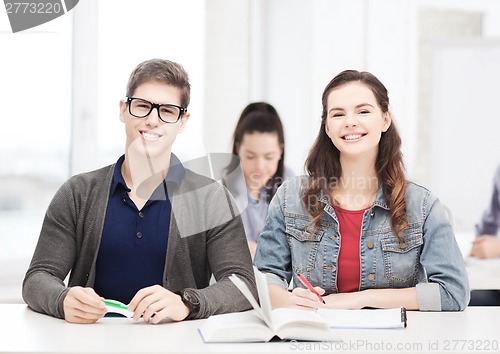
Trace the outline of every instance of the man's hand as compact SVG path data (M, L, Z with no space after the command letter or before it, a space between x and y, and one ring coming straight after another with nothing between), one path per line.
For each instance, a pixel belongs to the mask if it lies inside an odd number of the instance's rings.
M92 288L87 288L76 286L78 287L71 287L63 302L64 313L65 315L65 320L72 323L78 323L85 324L94 323L105 315L107 311L101 297L97 295Z
M189 314L189 310L182 300L180 296L158 285L154 285L140 290L135 295L128 306L130 310L134 312L133 320L138 320L142 316L145 322L156 324L165 318L169 318L175 321L183 321Z
M483 235L478 237L473 241L472 245L471 254L469 255L476 257L484 259L491 258L500 257L500 239L492 235Z

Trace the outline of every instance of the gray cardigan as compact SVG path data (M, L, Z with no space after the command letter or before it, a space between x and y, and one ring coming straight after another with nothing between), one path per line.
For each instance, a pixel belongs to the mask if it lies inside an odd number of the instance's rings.
M241 219L234 203L225 189L219 183L186 169L182 183L170 198L172 207L163 283L164 287L174 292L189 288L194 290L200 301L200 308L197 314L188 318L205 318L213 314L240 311L251 308L250 304L228 278L232 274L238 275L249 287L257 298L251 260ZM23 282L23 299L33 310L64 319L63 300L71 286L93 287L95 278L96 262L112 180L114 164L98 170L73 176L61 186L51 202L46 213L38 242L30 265ZM211 274L218 282L210 285ZM63 283L69 273L68 287Z

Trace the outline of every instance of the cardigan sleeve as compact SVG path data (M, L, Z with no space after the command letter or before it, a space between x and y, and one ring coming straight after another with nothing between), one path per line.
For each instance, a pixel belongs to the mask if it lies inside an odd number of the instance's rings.
M64 318L62 302L67 291L64 280L70 271L75 259L76 252L75 227L74 217L75 213L75 205L71 203L72 195L69 185L65 183L55 195L46 212L37 245L23 283L22 293L24 301L35 311L51 315L58 318Z
M251 258L241 217L234 201L226 189L217 182L204 180L205 185L199 186L199 178L188 174L187 180L195 178L196 183L172 198L172 214L166 264L166 287L175 292L189 288L191 293L196 295L200 304L198 312L188 318L205 318L215 314L242 311L252 307L243 295L228 278L234 273L245 282L257 299L257 294ZM211 274L216 282L210 282Z
M113 165L95 171L74 176L64 183L56 193L46 211L39 237L33 256L22 285L22 295L24 300L32 310L64 319L63 301L69 289L66 284L66 279L70 286L93 286L92 268L99 245L113 170Z

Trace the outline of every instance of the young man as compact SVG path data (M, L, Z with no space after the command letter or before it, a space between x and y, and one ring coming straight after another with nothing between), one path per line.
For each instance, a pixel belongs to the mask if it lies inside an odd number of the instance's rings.
M33 258L23 283L23 298L33 310L77 323L94 323L107 313L102 299L109 298L126 303L136 319L143 318L146 322L157 323L166 318L178 321L186 319L205 318L213 314L245 310L251 305L227 277L235 273L256 293L253 271L242 222L228 193L219 183L184 168L171 150L177 134L182 132L190 116L186 109L190 99L190 86L188 76L181 65L167 60L153 59L139 64L132 73L127 86L126 97L120 104L120 119L126 126L126 152L114 165L71 177L57 192L47 211ZM210 285L212 273L217 282ZM69 273L68 287L63 281Z

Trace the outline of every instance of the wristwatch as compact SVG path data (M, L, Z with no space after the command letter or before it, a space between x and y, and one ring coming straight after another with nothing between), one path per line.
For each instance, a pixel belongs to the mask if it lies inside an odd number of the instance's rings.
M190 289L186 289L182 291L181 291L179 295L180 295L183 302L189 310L189 314L188 317L192 317L196 315L199 311L200 305L199 299L196 293Z

